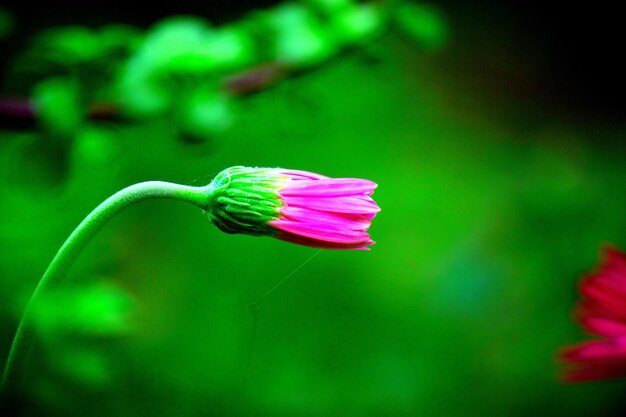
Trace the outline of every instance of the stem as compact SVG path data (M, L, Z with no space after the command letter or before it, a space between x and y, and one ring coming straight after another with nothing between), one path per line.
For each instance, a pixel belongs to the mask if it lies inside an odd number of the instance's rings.
M29 324L33 308L42 294L57 288L80 253L102 226L123 209L135 203L150 199L173 199L193 204L205 209L211 196L211 184L199 187L186 186L172 183L156 181L137 183L116 193L97 206L75 229L61 247L51 262L34 291L26 307L13 340L2 379L1 392L6 393L9 387L19 389L19 376L25 370L35 342L35 331Z

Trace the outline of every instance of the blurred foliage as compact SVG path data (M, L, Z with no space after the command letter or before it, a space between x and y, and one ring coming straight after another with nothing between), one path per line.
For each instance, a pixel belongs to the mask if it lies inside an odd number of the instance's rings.
M216 28L202 17L172 16L143 31L124 26L118 41L101 42L109 29L53 29L49 39L36 37L9 74L14 90L37 102L40 130L0 130L0 341L0 363L4 360L19 316L39 277L68 233L97 204L116 191L135 182L156 179L204 185L221 169L237 164L305 169L329 175L370 178L380 184L374 196L383 209L370 230L377 243L370 252L319 252L273 240L217 233L200 211L171 202L145 202L120 214L90 243L60 289L40 306L36 320L41 334L27 378L23 416L227 416L557 416L623 416L624 381L565 387L556 381L555 349L580 339L580 330L571 320L578 278L595 265L599 246L606 241L626 249L624 128L557 112L546 100L530 100L490 66L458 60L459 49L438 49L450 45L451 30L436 5L393 1L389 7L346 0L307 0L252 12L239 20ZM246 82L258 83L259 65L275 72L256 85L276 87L241 99L225 80L247 73ZM93 103L111 101L130 121L88 119ZM176 140L183 132L200 140L219 134L220 148L203 148ZM467 76L478 72L490 80L489 88L476 87ZM498 70L511 65L495 55ZM458 44L473 53L476 45ZM385 32L392 28L408 36Z
M69 80L66 88L70 90L78 89L83 115L87 115L90 106L96 101L110 101L115 99L111 90L112 81L117 77L121 65L131 54L139 37L139 31L129 26L113 24L97 30L79 26L71 26L48 29L36 35L27 50L17 57L9 75L12 85L13 94L28 93L32 88L36 91L38 83L45 83L48 78L64 78Z
M83 120L85 108L84 104L80 101L80 87L74 80L65 78L49 78L37 84L34 93L34 100L38 113L39 121L47 131L51 132L54 138L71 138L79 128Z
M32 40L28 49L18 56L14 65L13 70L22 82L42 79L49 76L70 76L75 77L77 82L81 82L87 93L93 94L92 99L99 97L93 90L106 88L106 83L110 82L121 63L125 61L133 50L140 35L138 29L125 25L112 24L105 26L98 30L80 26L67 26L48 29L37 34Z
M201 141L224 132L235 120L236 106L231 96L246 93L224 85L225 77L247 69L253 73L250 77L254 81L254 68L262 64L277 63L282 67L270 79L280 78L285 70L296 72L320 65L347 48L366 44L382 33L392 13L397 15L397 21L416 41L430 49L441 46L445 31L445 22L433 9L400 2L386 3L348 1L313 0L280 4L270 9L252 13L237 22L215 27L199 16L173 16L156 23L144 33L129 25L109 25L94 29L78 26L59 27L46 30L36 36L28 49L18 56L11 70L11 89L16 92L33 90L34 108L44 132L55 141L66 142L78 134L86 119L95 112L99 102L112 103L111 112L140 120L155 117L165 117L177 126L183 137ZM262 75L257 75L260 90L273 83L263 83Z
M417 43L424 48L428 50L437 50L442 48L446 43L449 37L447 22L442 13L435 6L409 3L406 3L399 6L395 12L395 20L400 28Z
M115 352L121 339L129 336L133 330L132 314L135 309L135 302L128 293L112 283L100 279L90 283L83 283L63 288L53 294L49 294L35 306L32 322L38 334L37 358L30 366L38 371L31 376L31 401L51 414L68 412L65 403L93 397L95 395L110 395L114 381L118 378L121 371L115 362ZM72 389L72 395L68 393L68 388Z
M203 138L219 132L228 127L232 118L227 98L220 88L219 75L228 70L242 66L251 61L251 45L244 32L231 28L213 30L205 20L194 17L176 17L161 22L150 30L136 53L129 61L120 80L119 93L124 110L135 117L146 117L160 115L166 112L171 113L183 132L199 138Z
M8 10L1 6L0 7L0 40L5 38L9 36L13 30L14 22L12 14Z
M128 295L121 290L111 285L100 284L89 287L76 285L71 288L62 290L45 298L34 308L34 323L40 335L46 339L63 342L68 336L91 337L108 337L126 334L130 329L128 316L131 309L132 303Z

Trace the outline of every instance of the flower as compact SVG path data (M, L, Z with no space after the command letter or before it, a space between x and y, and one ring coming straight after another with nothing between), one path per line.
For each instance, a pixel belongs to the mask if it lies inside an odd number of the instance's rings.
M229 233L241 233L259 236L271 236L295 244L328 249L366 249L374 243L367 232L373 217L381 210L371 196L377 184L366 179L332 178L309 172L277 168L256 168L236 166L223 170L212 181L207 213L211 222L223 231Z
M600 337L568 348L561 350L560 357L567 365L563 377L566 382L577 382L615 378L626 376L626 254L615 248L606 247L603 254L603 261L597 271L586 276L581 283L579 289L582 299L578 307L578 319L582 326L589 332Z

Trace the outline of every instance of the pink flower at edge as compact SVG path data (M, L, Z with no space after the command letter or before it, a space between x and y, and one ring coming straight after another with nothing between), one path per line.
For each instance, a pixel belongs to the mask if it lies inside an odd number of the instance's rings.
M579 382L617 378L626 376L626 254L615 248L607 247L603 253L603 259L597 271L584 277L579 288L582 298L578 305L577 312L578 321L589 333L599 337L580 344L564 348L558 356L565 365L562 376L565 382Z

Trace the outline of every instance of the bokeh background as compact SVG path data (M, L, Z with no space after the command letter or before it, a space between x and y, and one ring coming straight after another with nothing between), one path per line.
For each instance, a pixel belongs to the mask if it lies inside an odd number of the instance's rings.
M626 384L622 381L569 385L559 383L556 350L586 337L572 320L578 280L596 265L603 244L626 248L625 142L623 41L617 12L601 2L567 9L529 3L313 0L301 1L182 1L145 7L118 1L31 5L26 2L0 5L2 87L0 98L0 361L2 367L21 313L43 271L69 233L96 205L120 188L148 179L205 185L219 171L231 165L274 166L308 170L331 176L369 178L380 184L374 196L382 209L370 230L377 243L370 252L319 251L270 239L222 234L195 208L171 201L149 201L130 208L110 222L86 249L57 293L43 299L34 316L39 339L26 376L20 416L165 416L624 416Z

